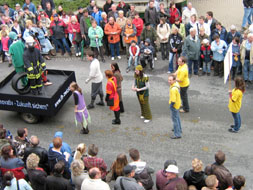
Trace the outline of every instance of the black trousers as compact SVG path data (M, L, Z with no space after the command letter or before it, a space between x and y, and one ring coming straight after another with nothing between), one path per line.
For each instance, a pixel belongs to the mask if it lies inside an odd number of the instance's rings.
M180 87L181 100L182 100L183 105L183 109L185 112L189 112L189 108L188 97L187 91L189 86L185 87Z
M98 57L99 54L100 56L102 59L103 60L104 60L104 56L103 55L104 51L103 53L103 48L102 46L99 47L99 51L97 47L91 47L91 49L94 53L95 54L95 58L99 58Z
M213 60L214 64L214 75L216 76L220 75L218 76L223 76L224 74L224 66L223 61L217 61Z
M141 56L140 61L143 68L147 67L146 66L146 59L150 65L150 68L153 69L154 68L154 64L153 55L148 55L150 56Z
M169 43L160 43L161 49L162 59L168 59L169 57Z

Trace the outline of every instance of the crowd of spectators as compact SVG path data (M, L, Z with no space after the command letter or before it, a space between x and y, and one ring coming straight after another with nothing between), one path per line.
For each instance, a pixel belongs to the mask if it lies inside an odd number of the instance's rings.
M225 154L221 151L216 152L214 158L214 163L204 166L203 162L195 157L192 161L192 168L184 172L179 172L180 167L175 160L166 160L160 170L156 171L146 162L142 160L140 153L136 148L131 148L128 153L130 161L125 153L120 153L109 168L99 152L99 148L95 144L91 144L87 147L84 143L81 143L72 151L68 143L63 141L63 132L57 131L48 149L40 146L40 141L38 137L33 135L28 139L28 130L24 128L17 129L17 136L13 137L12 134L1 125L0 130L0 136L1 158L0 156L1 172L1 189L10 190L31 190L29 189L40 190L108 190L113 186L115 190L149 190L153 189L162 190L217 190L242 190L245 184L245 178L240 175L232 176L231 172L224 165L226 158ZM181 178L179 173L183 174Z

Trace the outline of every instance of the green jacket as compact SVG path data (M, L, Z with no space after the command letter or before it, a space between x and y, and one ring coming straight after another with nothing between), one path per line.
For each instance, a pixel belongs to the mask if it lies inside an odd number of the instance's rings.
M24 67L23 55L25 46L24 45L22 41L20 40L16 41L14 41L11 45L9 49L9 54L10 54L12 58L12 62L15 68L16 67Z
M93 27L90 27L88 31L88 35L90 39L90 47L97 47L96 39L96 35L98 35L98 42L99 46L100 46L104 45L102 43L102 39L104 35L103 30L100 26L98 26L94 29Z
M156 31L152 26L150 30L146 30L148 29L144 28L141 34L141 41L145 41L148 37L150 40L152 45L154 42L155 40L156 42L158 35L157 37L157 33Z

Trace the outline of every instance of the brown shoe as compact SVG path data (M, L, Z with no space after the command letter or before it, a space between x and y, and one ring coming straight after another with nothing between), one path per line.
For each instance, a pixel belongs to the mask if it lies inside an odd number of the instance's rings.
M53 50L50 50L49 54L50 52L50 55L55 56L56 56L56 53L53 52Z

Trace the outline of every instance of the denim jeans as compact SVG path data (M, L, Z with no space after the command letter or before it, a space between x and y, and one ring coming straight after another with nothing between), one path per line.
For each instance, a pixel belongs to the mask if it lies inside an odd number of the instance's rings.
M203 72L204 72L207 73L205 72L210 73L211 71L211 61L207 63L205 62L203 62Z
M75 49L76 54L77 53L81 52L81 43L77 43L77 41L74 45Z
M236 131L240 131L239 130L241 126L241 121L240 112L236 113L231 112L234 119L234 125L233 129Z
M141 37L139 36L137 36L138 43L139 45L141 41Z
M250 65L250 61L249 60L245 60L243 68L244 72L244 80L246 80L253 81L253 65Z
M181 123L180 119L179 110L175 109L170 103L171 116L173 124L174 134L177 137L181 137L182 130L181 127Z
M192 74L192 66L193 64L194 74L198 74L199 64L198 65L198 60L190 60L189 58L188 62L188 66L189 74Z
M175 53L171 53L170 51L169 56L169 64L168 71L173 72L174 70L174 66L173 62Z
M115 57L115 47L116 49L116 55L119 56L120 56L119 51L119 42L118 42L114 44L110 43L110 45L111 57Z
M133 58L131 55L128 61L128 68L130 68L133 60ZM134 60L134 62L135 68L138 64L138 58L140 57L136 56Z
M248 8L244 7L244 14L243 18L242 27L246 27L247 21L249 26L250 24L251 26L252 20L251 22L252 12L252 8Z
M69 52L70 54L71 51L65 37L61 39L57 39L57 41L59 45L62 50L62 52L65 52L64 45L68 53Z

